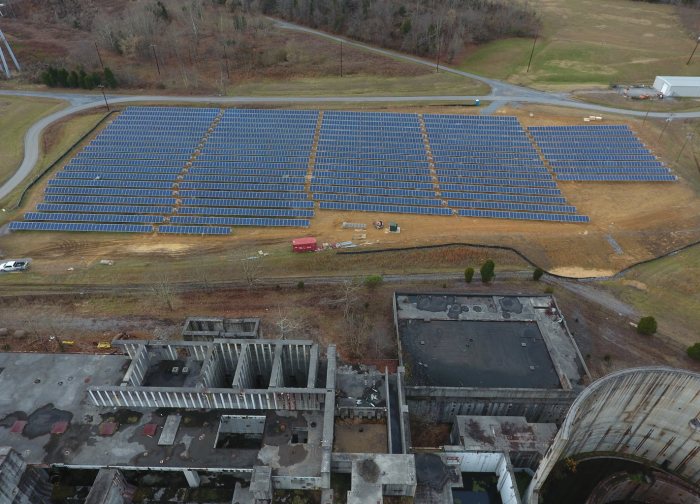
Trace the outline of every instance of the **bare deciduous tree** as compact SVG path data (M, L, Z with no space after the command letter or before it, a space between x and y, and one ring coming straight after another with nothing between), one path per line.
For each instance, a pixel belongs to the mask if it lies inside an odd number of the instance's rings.
M252 255L241 259L243 278L248 288L250 289L258 283L264 270L264 256L260 255Z
M174 308L174 289L171 281L167 273L163 272L155 276L151 281L151 291L158 300L166 305L168 309L172 311Z
M359 299L359 292L362 286L359 282L349 280L345 280L340 284L339 289L338 297L335 301L335 304L342 307L343 311L343 318L348 321L351 315L354 310Z
M283 310L282 308L278 308L278 312L274 323L279 332L279 338L284 340L285 339L293 338L302 332L305 326L305 320L300 316L298 312L294 313L291 313L287 310Z

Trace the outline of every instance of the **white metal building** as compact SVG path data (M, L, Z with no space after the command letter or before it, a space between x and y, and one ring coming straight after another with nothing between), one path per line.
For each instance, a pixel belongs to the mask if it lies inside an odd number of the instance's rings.
M653 87L665 96L688 97L700 98L700 77L672 76L656 76Z

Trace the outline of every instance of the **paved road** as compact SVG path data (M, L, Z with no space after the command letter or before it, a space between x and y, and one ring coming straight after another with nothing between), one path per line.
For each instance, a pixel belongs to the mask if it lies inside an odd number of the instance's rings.
M647 115L652 118L662 118L693 119L700 118L700 111L671 113L636 111L584 103L574 99L568 94L543 92L534 90L451 68L441 65L440 70L485 83L491 87L489 95L473 96L335 96L313 97L287 96L259 97L187 96L109 95L108 100L112 104L143 102L165 102L227 104L284 103L306 103L310 104L348 102L356 103L441 101L456 102L478 99L492 102L531 103L578 108L603 113L610 113L642 117ZM51 98L68 101L70 106L40 120L31 127L25 135L24 144L25 156L20 166L12 177L0 187L0 200L8 195L30 174L38 159L41 134L47 126L74 113L104 106L103 95L94 93L46 92L0 90L0 95ZM434 67L434 63L419 58L374 47L287 22L276 21L281 28L305 32L370 51L417 64Z

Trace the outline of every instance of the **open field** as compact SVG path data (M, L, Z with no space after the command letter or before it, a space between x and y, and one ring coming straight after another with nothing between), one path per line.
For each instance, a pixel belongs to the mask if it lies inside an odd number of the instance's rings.
M18 97L4 96L0 99L0 185L12 175L21 162L24 154L24 148L23 139L26 132L33 123L44 117L65 107L67 103L55 100L35 98L30 100Z
M619 279L603 282L602 285L622 300L636 307L641 314L654 316L659 324L659 330L670 335L674 339L687 347L700 341L700 246L695 246L672 256L634 268Z
M448 96L488 94L489 90L487 86L454 74L443 72L439 73L430 73L409 77L387 77L367 75L353 75L347 76L304 78L283 81L269 80L246 82L226 89L227 94L231 96L346 96L435 96L444 95Z
M697 75L700 68L700 58L695 58L690 66L685 65L694 45L694 36L688 33L682 24L676 8L672 6L622 0L533 0L529 3L539 12L543 22L543 30L536 44L530 71L526 71L533 44L533 39L508 39L487 44L467 53L460 65L462 69L516 83L547 89L572 89L583 84L638 83L651 83L656 75Z

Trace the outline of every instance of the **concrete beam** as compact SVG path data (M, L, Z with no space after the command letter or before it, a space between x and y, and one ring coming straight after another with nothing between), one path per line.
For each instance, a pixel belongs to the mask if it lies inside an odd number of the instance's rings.
M200 477L197 471L187 469L182 471L184 475L190 488L198 488L201 482Z

